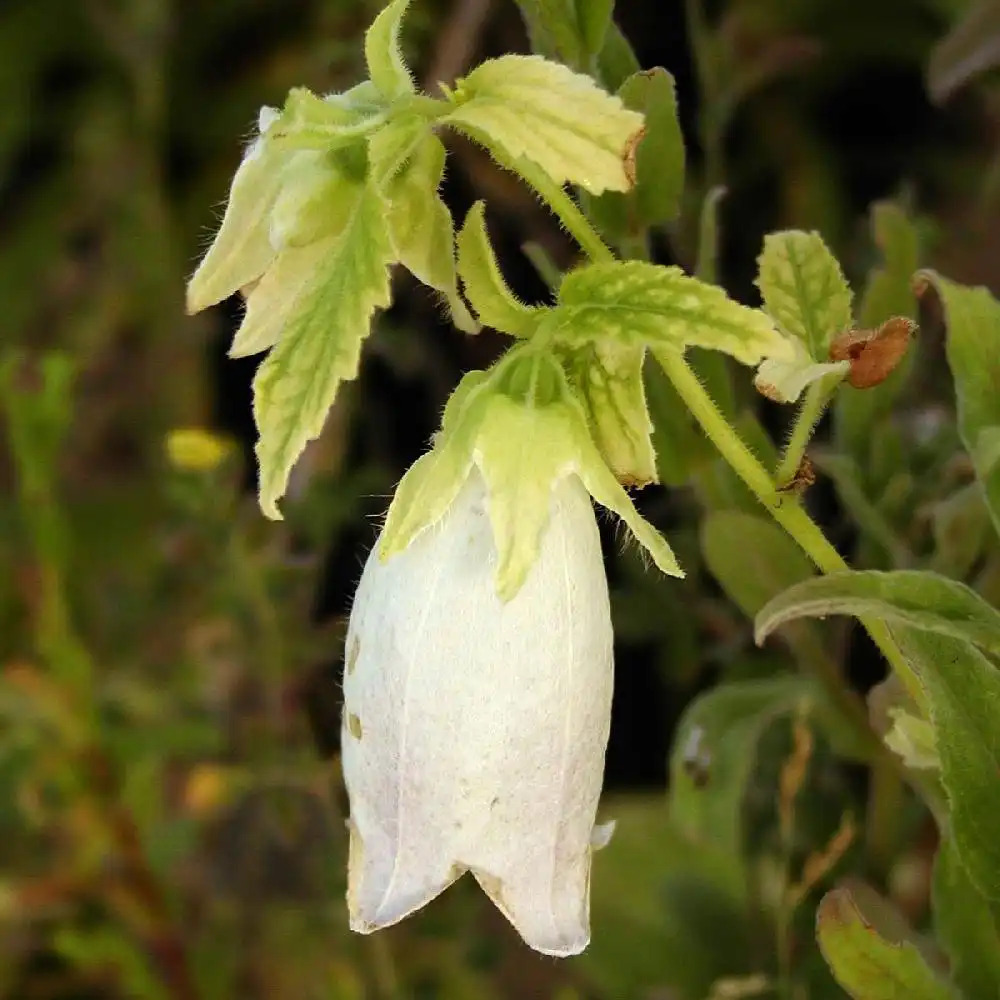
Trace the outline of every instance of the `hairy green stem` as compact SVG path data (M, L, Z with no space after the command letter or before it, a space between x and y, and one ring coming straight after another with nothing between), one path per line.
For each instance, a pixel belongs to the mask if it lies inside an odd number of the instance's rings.
M805 452L813 433L841 379L825 378L809 385L805 398L798 412L792 433L776 474L776 483L780 488L792 482L803 460Z
M689 366L680 352L661 349L653 352L676 390L705 433L733 469L771 515L789 534L823 573L833 573L850 568L796 499L779 494L767 471L726 420ZM869 615L859 619L918 705L926 708L926 699L916 675L901 653L884 622Z

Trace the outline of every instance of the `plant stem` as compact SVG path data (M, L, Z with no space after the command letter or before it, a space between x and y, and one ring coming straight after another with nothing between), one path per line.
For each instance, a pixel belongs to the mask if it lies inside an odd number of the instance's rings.
M769 473L742 440L702 385L680 351L661 348L653 352L664 371L707 437L770 514L789 534L824 574L849 570L849 566L801 506L797 499L779 494ZM517 172L536 189L594 262L609 262L615 260L613 253L602 241L585 216L565 191L530 161L524 159L518 162ZM859 619L917 705L926 713L928 708L925 696L916 674L908 664L884 622L869 615Z
M562 186L551 180L547 174L528 160L521 158L515 167L508 165L536 190L549 207L594 263L613 262L616 258L594 229L584 214Z
M765 508L799 545L821 571L832 574L850 568L796 500L778 493L767 471L739 437L702 386L680 352L661 349L653 352L678 393L707 436L734 470ZM926 700L916 675L904 658L884 622L869 615L859 619L918 705L926 709Z
M838 378L825 378L808 386L805 398L798 412L791 436L775 476L776 484L780 487L790 483L798 471L815 428L823 414L835 388L842 381Z

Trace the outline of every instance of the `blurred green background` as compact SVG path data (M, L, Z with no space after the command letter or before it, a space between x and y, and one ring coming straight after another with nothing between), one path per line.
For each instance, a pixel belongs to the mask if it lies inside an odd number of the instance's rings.
M763 898L734 908L723 861L685 840L667 823L667 759L680 712L716 680L762 676L790 662L783 647L754 650L746 618L704 566L697 530L706 490L648 488L638 499L690 570L684 583L658 578L603 524L616 623L617 671L605 814L620 818L616 839L595 861L592 946L585 957L558 963L532 955L467 879L405 925L366 939L348 934L343 901L346 840L337 759L340 651L352 591L396 480L425 447L462 371L491 363L504 343L489 331L470 339L450 328L427 291L398 273L394 300L366 344L361 376L341 393L326 429L295 470L284 523L267 523L254 505L250 382L257 359L225 360L242 307L236 299L193 319L183 314L184 283L211 234L260 105L280 105L289 86L339 91L362 77L361 40L379 0L4 0L0 6L0 883L0 998L318 998L708 998L767 995L773 960ZM859 288L880 255L870 233L870 204L894 198L918 216L922 258L961 282L1000 286L1000 92L990 71L1000 49L1000 5L935 0L618 0L615 17L643 67L663 65L675 75L689 157L687 209L677 226L653 239L658 260L693 266L700 198L721 182L720 282L741 301L757 303L752 282L763 233L781 227L818 228ZM530 241L567 267L576 251L535 199L471 145L452 139L445 197L458 218L483 196L505 274L522 297L541 300L546 288L520 248ZM451 81L480 59L529 46L513 0L417 0L407 20L406 53L424 87ZM822 844L851 803L864 810L865 780L817 748L803 837ZM928 842L918 817L871 875L917 923L926 918ZM858 565L899 565L899 550L870 540L842 491L823 478L810 495L811 507ZM907 392L927 416L950 422L939 335L926 330ZM834 646L859 691L879 680L881 667L863 639L845 629ZM733 408L752 407L779 442L789 413L751 397L747 372L736 372ZM767 813L777 778L764 753L747 806ZM751 851L761 886L778 877L765 834ZM924 514L912 503L889 535L922 539ZM775 731L772 759L781 762L793 737ZM831 994L819 962L814 997Z

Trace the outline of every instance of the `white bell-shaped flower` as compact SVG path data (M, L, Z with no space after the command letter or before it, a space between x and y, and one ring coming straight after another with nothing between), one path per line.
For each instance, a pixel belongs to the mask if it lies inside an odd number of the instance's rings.
M609 730L613 673L609 599L595 518L587 490L572 472L555 481L537 558L515 596L503 602L496 591L497 554L484 479L475 466L444 516L387 561L370 554L357 593L348 630L344 685L343 766L351 810L348 902L352 929L367 933L397 922L427 903L468 870L532 948L557 957L580 953L589 941L589 878L595 821Z

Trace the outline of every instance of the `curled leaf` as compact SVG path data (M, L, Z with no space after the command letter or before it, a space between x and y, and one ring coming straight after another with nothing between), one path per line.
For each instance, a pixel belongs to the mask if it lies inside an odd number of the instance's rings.
M904 317L892 317L875 330L851 330L837 336L830 345L829 355L831 362L848 361L851 365L846 379L852 387L861 389L873 387L884 381L898 365L905 355L917 325L913 321Z

